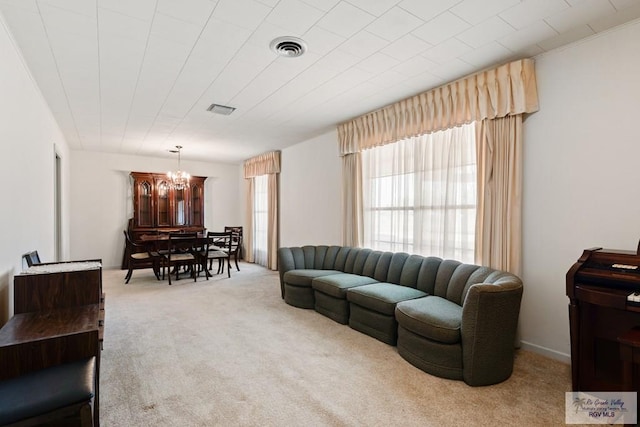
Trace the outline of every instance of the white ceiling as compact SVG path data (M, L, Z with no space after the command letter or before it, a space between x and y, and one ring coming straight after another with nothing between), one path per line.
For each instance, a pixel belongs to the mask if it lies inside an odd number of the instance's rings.
M495 64L522 57L529 57L640 17L640 0L197 0L0 0L0 11L72 149L164 157L176 145L183 145L182 158L235 163L270 150L280 149L324 133L341 122ZM268 49L270 41L279 36L298 36L308 43L308 52L300 58L281 58ZM238 108L231 116L214 115L206 110L212 102Z

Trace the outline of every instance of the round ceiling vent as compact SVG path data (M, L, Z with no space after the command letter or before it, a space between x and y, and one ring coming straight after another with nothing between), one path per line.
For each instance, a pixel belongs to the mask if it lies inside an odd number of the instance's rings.
M273 40L270 44L270 49L276 53L281 56L292 58L301 56L306 52L307 48L306 43L302 40L295 37L288 37L279 37Z

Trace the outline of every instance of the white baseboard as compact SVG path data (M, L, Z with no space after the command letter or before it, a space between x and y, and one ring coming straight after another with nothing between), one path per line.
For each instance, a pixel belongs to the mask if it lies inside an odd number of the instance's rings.
M521 347L522 349L534 352L542 355L562 362L567 364L571 364L571 359L570 355L554 350L534 344L524 341L520 341Z

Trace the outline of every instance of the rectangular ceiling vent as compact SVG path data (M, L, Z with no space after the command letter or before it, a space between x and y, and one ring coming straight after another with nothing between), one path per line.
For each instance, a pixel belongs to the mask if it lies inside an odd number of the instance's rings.
M211 104L206 110L216 114L226 115L230 115L236 108L233 107L216 104Z

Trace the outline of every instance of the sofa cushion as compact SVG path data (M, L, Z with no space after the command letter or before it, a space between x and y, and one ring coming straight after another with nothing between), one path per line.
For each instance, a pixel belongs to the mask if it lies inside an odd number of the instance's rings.
M347 299L353 303L376 312L392 316L394 315L395 307L398 302L427 296L425 292L409 287L384 282L354 287L347 290Z
M367 276L362 276L355 274L343 273L314 278L312 281L312 287L317 290L323 293L337 298L346 299L346 290L353 287L375 283L379 282L377 280Z
M301 269L295 269L285 272L283 278L285 283L292 285L304 287L311 287L311 283L314 278L328 275L341 273L340 271L334 270Z
M426 296L428 297L404 301L397 304L395 313L398 323L409 331L434 341L449 344L459 343L461 340L460 328L461 330L462 307L446 299L435 296Z

